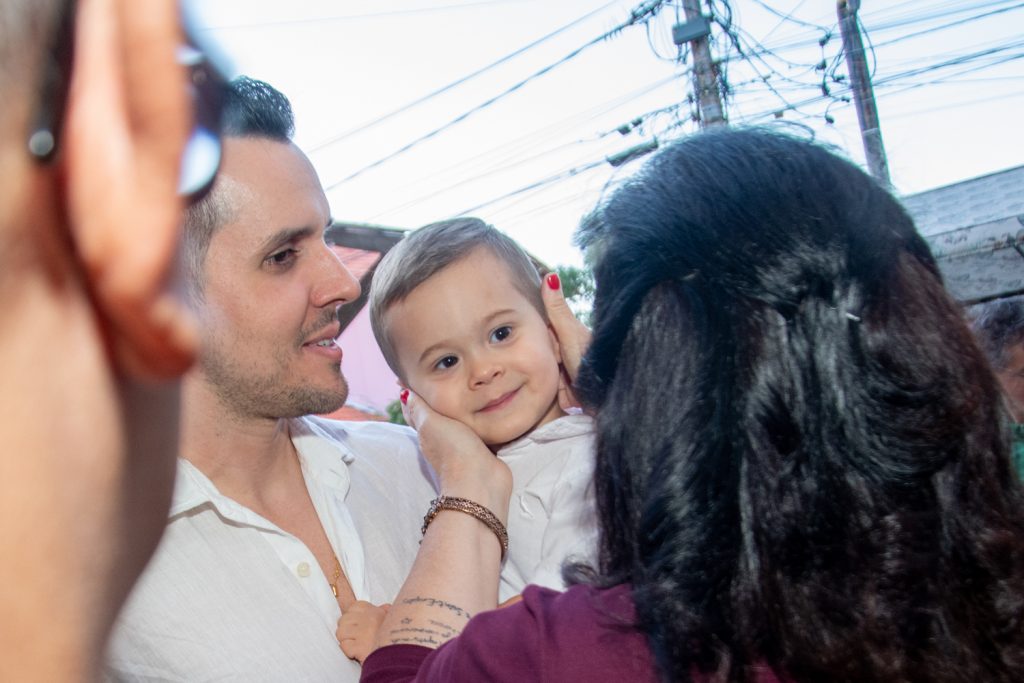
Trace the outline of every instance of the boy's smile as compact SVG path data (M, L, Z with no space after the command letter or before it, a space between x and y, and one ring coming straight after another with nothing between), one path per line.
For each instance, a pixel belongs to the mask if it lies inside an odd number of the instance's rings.
M495 412L509 405L514 397L518 394L518 390L509 392L486 404L479 412Z
M415 288L406 298L390 307L385 314L387 327L407 385L440 413L469 425L491 448L497 448L562 415L557 402L560 357L557 344L543 317L514 285L508 267L486 248L477 248Z

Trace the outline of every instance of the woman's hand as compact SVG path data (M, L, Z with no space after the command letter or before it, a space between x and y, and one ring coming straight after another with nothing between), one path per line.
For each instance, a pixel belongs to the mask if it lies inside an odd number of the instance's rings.
M479 503L491 510L504 523L507 517L507 509L512 483L510 471L505 463L498 459L472 430L462 423L437 413L423 400L406 388L401 395L406 422L418 432L422 453L438 474L440 494L465 498Z
M564 372L559 384L559 403L562 410L580 406L572 392L572 384L577 378L580 364L591 337L590 330L577 319L567 304L557 274L549 273L544 279L542 286L542 297L550 324L559 343Z

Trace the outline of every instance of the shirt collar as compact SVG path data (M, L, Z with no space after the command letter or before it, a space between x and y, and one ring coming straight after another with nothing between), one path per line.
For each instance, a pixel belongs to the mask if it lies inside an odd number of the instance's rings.
M531 446L578 436L592 432L594 428L593 420L590 416L583 414L571 414L556 419L540 427L499 449L497 455L505 456Z
M354 460L354 455L346 444L345 431L340 423L333 424L330 432L313 418L299 417L288 421L290 437L298 454L303 473L307 481L315 480L322 485L339 490L342 495L347 492L350 480L348 467ZM242 506L221 493L210 479L189 461L179 457L174 491L169 518L207 504L213 505L221 515L230 518L237 517Z

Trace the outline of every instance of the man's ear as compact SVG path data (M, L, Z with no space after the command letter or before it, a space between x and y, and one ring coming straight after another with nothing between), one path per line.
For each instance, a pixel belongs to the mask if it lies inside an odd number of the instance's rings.
M190 124L185 74L175 59L180 33L175 0L79 0L72 81L64 137L64 173L71 234L114 359L120 370L136 378L164 379L180 375L195 358L196 334L191 316L169 289L169 277L180 236L182 204L176 193L180 156Z

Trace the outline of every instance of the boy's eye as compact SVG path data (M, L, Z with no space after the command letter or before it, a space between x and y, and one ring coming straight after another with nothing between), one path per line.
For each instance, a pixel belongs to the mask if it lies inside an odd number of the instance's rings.
M512 328L509 326L502 326L497 328L491 333L490 340L492 342L501 342L508 338L512 332Z
M450 355L444 357L437 361L435 365L435 369L448 369L454 366L458 363L458 358L454 356Z

